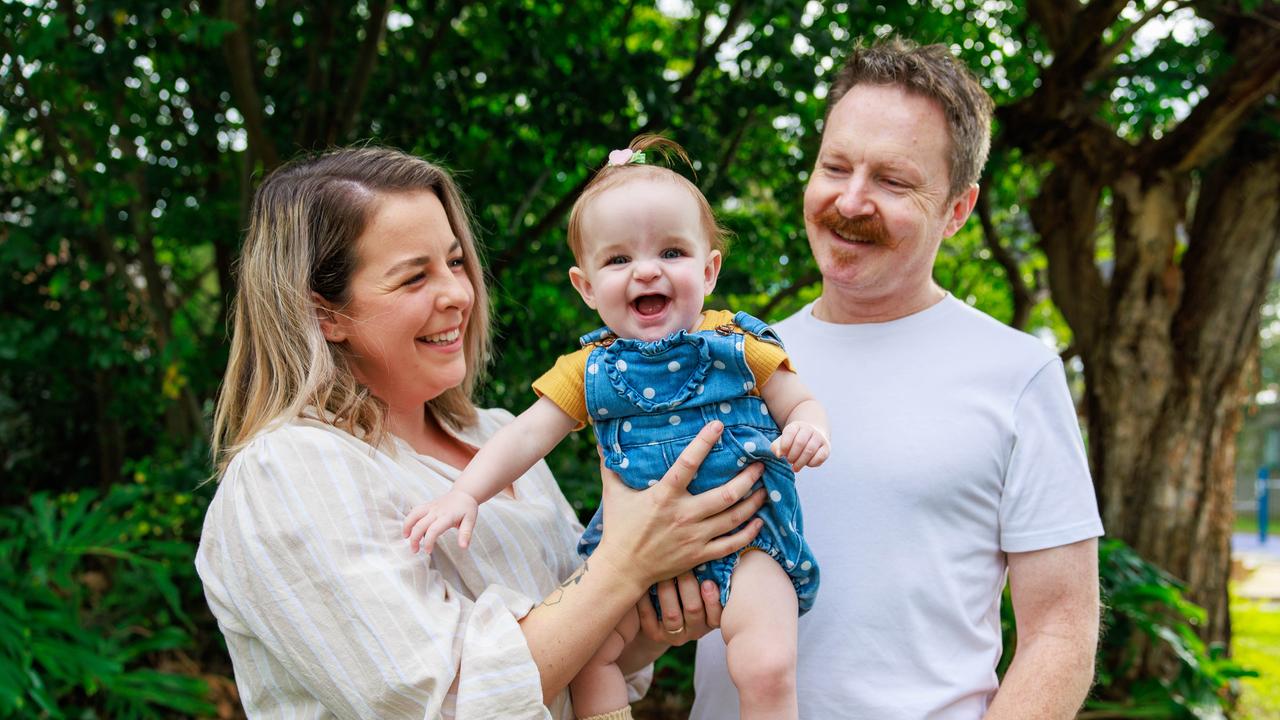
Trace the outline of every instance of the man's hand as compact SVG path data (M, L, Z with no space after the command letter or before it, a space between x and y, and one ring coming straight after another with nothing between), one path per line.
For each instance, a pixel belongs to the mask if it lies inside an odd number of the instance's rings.
M823 464L829 456L829 441L825 433L814 424L804 421L792 421L787 424L780 435L771 445L772 452L779 457L789 461L794 472L804 467L817 467Z
M461 548L468 547L478 511L478 504L474 497L454 488L441 497L414 507L407 516L403 528L404 536L408 538L413 552L418 552L421 546L429 554L433 548L436 540L447 530L455 527L459 529L458 543Z

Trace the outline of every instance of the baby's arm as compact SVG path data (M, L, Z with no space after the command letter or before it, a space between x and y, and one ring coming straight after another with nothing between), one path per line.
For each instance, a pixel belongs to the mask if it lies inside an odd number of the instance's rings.
M771 444L771 450L780 457L787 459L795 471L805 466L818 467L829 457L829 427L825 411L795 372L781 368L773 373L760 391L762 397L776 422L782 427L782 434Z
M436 539L450 527L459 528L458 546L465 548L469 543L479 504L488 500L517 479L555 447L578 423L547 397L541 397L537 402L492 436L479 450L445 495L414 507L407 516L403 529L415 553L423 546L429 554Z

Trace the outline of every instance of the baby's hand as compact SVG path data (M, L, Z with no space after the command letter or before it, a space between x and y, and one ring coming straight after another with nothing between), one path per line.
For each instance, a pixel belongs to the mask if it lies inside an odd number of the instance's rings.
M417 553L421 545L429 555L436 541L447 529L454 527L459 529L458 543L461 548L468 547L478 510L478 502L467 493L454 489L439 498L416 506L409 513L403 525L403 535L409 539L412 550Z
M805 466L817 467L823 464L829 456L829 441L823 431L813 424L803 421L793 421L786 425L782 433L770 446L774 454L789 461L794 472Z

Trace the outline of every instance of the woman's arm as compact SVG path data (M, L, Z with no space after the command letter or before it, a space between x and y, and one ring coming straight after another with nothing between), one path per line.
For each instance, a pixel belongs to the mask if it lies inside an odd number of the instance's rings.
M691 496L686 488L724 427L717 422L706 425L658 484L643 491L630 490L613 472L601 467L604 484L603 508L605 533L598 548L583 565L519 622L541 676L544 698L548 702L564 689L597 649L606 635L654 582L670 578L708 560L724 556L743 548L759 531L761 520L753 520L736 533L731 531L746 522L763 503L763 491L749 492L763 470L758 464L750 466L718 490Z

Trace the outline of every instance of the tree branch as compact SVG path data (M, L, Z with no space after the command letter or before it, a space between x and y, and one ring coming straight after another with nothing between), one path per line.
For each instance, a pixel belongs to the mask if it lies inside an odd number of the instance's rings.
M1030 204L1030 214L1041 240L1040 244L1048 260L1049 281L1054 301L1073 330L1078 346L1085 355L1094 348L1104 320L1106 285L1095 263L1095 242L1096 214L1104 182L1079 157L1059 165L1046 176L1037 195Z
M1165 0L1159 0L1136 21L1127 27L1115 41L1099 51L1098 59L1093 68L1086 76L1086 82L1096 79L1103 69L1111 65L1114 61L1128 46L1138 31L1152 20L1167 12L1163 9L1166 4ZM1171 14L1191 5L1192 0L1182 0L1166 13Z
M279 153L274 143L267 134L263 117L260 98L254 82L256 75L253 65L251 45L248 34L249 12L247 0L225 0L222 17L236 25L236 30L229 32L224 36L222 45L231 79L231 90L234 101L243 114L250 144L256 148L255 154L262 159L268 171L280 164Z
M417 60L421 67L428 67L431 58L438 49L445 34L452 27L452 23L469 4L469 0L459 0L452 6L452 12L445 17L442 13L436 25L436 30L432 35L429 41L423 45Z
M624 40L629 33L629 26L634 14L636 0L628 0L625 7L620 27L620 31L618 37Z
M731 138L727 143L718 163L711 168L701 190L705 196L711 197L718 182L727 175L744 140L746 132L753 123L758 110L758 107L752 107L744 118L738 123L738 127Z
M556 225L569 210L593 177L593 173L588 173L576 185L560 198L524 236L524 241L519 244L519 251L523 252L525 246L538 239ZM498 278L514 260L516 255L516 248L509 248L501 254L493 257L489 265L491 274L494 278Z
M812 270L797 279L774 295L763 305L752 314L762 319L770 317L771 314L779 305L822 279L820 272L816 270Z
M529 209L534 199L552 174L552 167L547 166L527 191L511 217L507 230L508 235L514 234L519 228L522 219Z
M82 212L89 213L94 204L83 181L82 174L62 143L64 133L59 131L60 124L40 108L41 104L20 72L13 72L12 76L18 87L22 89L22 102L35 112L36 121L46 149L55 160L61 161ZM108 275L114 272L124 272L127 264L104 225L99 224L94 227L91 237L95 241L88 246L90 254L103 268ZM17 60L18 56L11 43L8 35L0 33L0 50Z
M317 139L324 135L327 115L327 92L323 91L322 85L323 67L329 60L329 46L333 33L334 16L337 11L337 6L331 3L325 7L325 12L314 13L317 30L313 41L307 43L307 72L305 81L307 105L301 121L297 125L294 137L294 147L311 148L317 144Z
M1064 67L1072 67L1083 74L1089 74L1103 59L1102 34L1114 24L1128 5L1130 0L1092 0L1075 14L1071 29L1071 39L1065 53L1061 57L1065 60ZM1075 3L1063 3L1071 5Z
M677 104L683 103L691 94L700 76L708 67L721 46L732 36L749 6L748 0L735 0L726 17L725 24L720 33L712 43L701 48L696 55L692 68L682 79L674 97Z
M391 5L390 0L374 0L370 7L370 17L365 27L366 35L359 51L355 67L349 80L335 124L332 128L328 143L333 144L345 137L351 132L376 62L378 48L384 35Z
M1076 3L1065 3L1058 0L1027 0L1026 7L1029 19L1041 28L1050 47L1056 56L1065 52L1074 16L1080 12Z
M1260 23L1251 23L1230 52L1236 63L1217 81L1209 93L1176 128L1157 141L1147 143L1143 149L1145 165L1154 168L1164 167L1178 173L1203 166L1226 151L1234 135L1250 111L1268 95L1280 91L1280 54L1274 50L1280 43L1280 31Z
M1035 301L1030 290L1022 277L1018 260L1002 243L992 218L988 188L984 187L980 190L975 208L983 230L984 242L1004 271L1013 295L1014 311L1011 326L1017 329L1024 329Z

